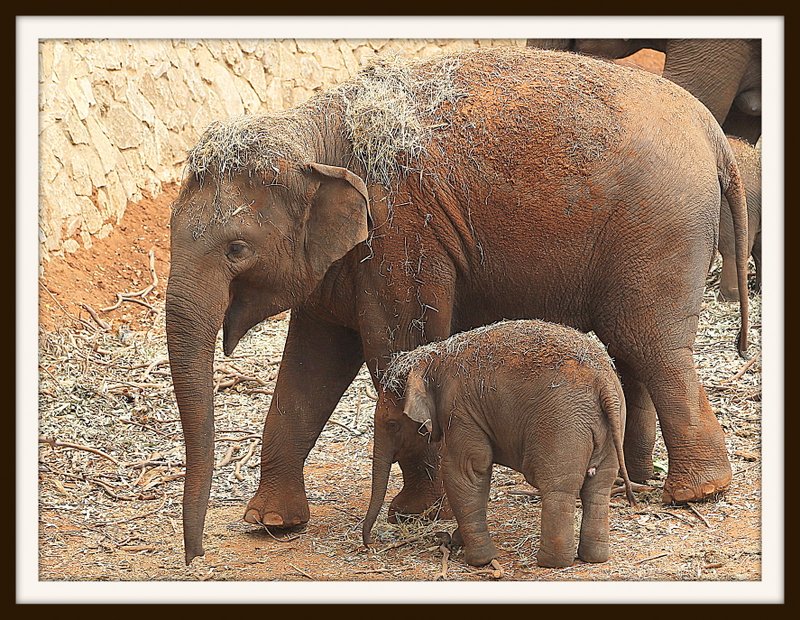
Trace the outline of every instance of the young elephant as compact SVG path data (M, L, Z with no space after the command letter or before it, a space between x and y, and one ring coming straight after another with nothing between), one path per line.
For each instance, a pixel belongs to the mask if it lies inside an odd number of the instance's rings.
M629 501L634 502L622 452L625 405L622 389L610 357L600 344L572 328L536 320L506 321L464 332L395 356L382 377L383 390L376 410L372 497L362 531L365 546L371 543L370 533L385 497L390 469L399 449L426 425L434 442L441 440L439 453L446 495L459 525L453 540L463 542L466 562L477 567L491 562L497 556L485 521L493 462L522 472L529 483L539 488L542 495L541 545L536 559L541 567L571 566L575 557L574 534L575 497L580 493L583 509L578 556L586 562L604 562L609 556L609 496L617 474L621 471ZM405 385L403 416L394 400Z
M728 136L728 140L735 156L745 190L748 218L748 256L753 255L756 277L755 291L761 289L761 149L739 138ZM739 296L735 258L734 232L730 209L726 199L722 197L721 204L718 249L722 257L719 298L726 301L738 300Z

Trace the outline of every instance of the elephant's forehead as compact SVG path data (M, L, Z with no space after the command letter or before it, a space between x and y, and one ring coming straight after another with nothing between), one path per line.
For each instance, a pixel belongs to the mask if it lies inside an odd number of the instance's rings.
M245 217L254 215L251 208L255 201L252 189L248 188L244 183L232 180L221 182L207 182L202 185L183 192L174 206L172 220L173 226L185 226L191 230L192 236L196 239L202 236L209 228L223 226L236 216Z

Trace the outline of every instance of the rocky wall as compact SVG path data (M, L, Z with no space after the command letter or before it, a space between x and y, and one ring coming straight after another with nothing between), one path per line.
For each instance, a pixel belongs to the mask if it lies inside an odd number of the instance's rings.
M243 114L280 110L301 103L317 91L345 80L376 54L400 53L422 57L476 46L525 44L524 40L154 40L136 40L42 40L39 49L40 245L42 261L92 245L92 238L104 238L121 219L127 207L145 195L156 196L164 183L179 182L186 152L212 120Z

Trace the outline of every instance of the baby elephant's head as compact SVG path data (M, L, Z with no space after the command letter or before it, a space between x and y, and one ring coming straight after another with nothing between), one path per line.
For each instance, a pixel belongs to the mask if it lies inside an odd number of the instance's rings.
M421 467L435 468L435 464L430 462L437 452L429 445L429 441L438 441L440 432L434 421L436 417L433 408L433 399L419 372L413 371L408 378L403 398L388 389L381 390L374 417L374 438L371 499L367 515L364 522L363 533L364 544L368 546L371 542L370 533L385 498L392 464L400 459L405 463L417 463ZM427 439L421 441L421 436Z

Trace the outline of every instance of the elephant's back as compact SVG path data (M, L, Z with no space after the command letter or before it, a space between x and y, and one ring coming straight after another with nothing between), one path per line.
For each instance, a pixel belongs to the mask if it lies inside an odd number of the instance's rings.
M584 175L593 165L623 147L627 139L648 134L655 139L664 137L679 124L696 133L702 133L706 126L708 113L694 97L668 80L644 71L573 53L525 48L490 48L461 53L455 84L468 95L455 102L449 131L435 134L440 143L439 151L454 155L467 151L471 161L483 159L498 164L496 172L507 179L556 170Z

